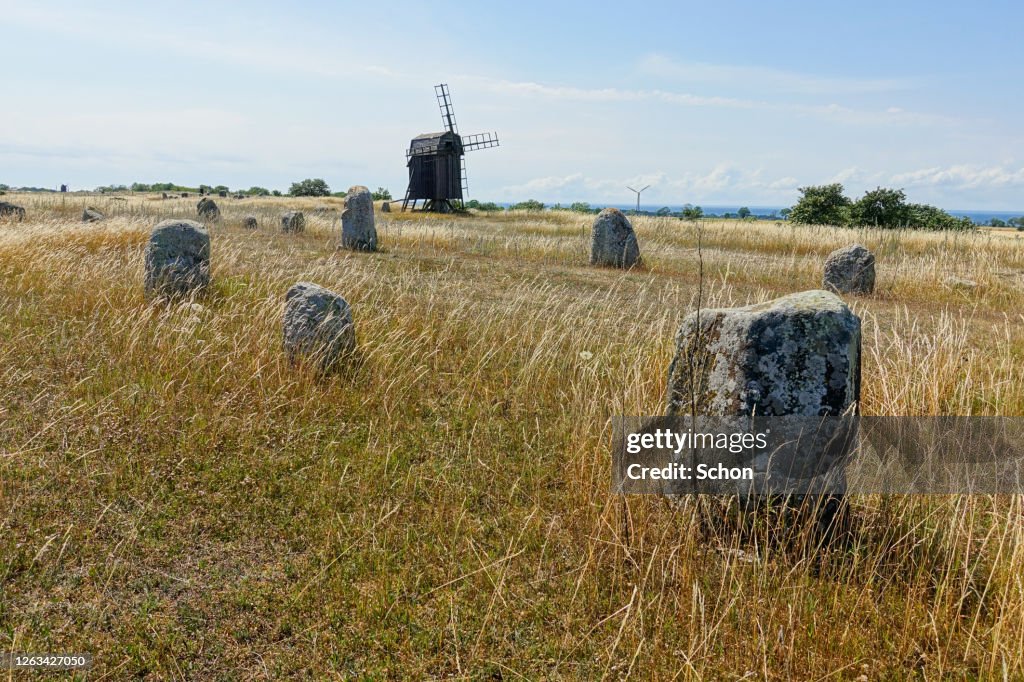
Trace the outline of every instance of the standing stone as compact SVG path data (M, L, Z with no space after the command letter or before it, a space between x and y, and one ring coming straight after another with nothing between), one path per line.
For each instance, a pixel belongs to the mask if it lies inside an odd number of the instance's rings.
M772 420L762 423L772 433L773 443L791 444L771 452L753 451L741 465L753 467L756 483L752 490L764 491L769 481L771 492L785 494L815 491L832 495L845 490L843 463L847 451L837 445L849 440L851 422L835 419L824 422L819 418L857 414L860 395L861 320L834 293L818 290L792 294L764 303L739 308L702 310L685 317L676 337L676 351L668 373L667 415L737 418L737 424L747 424L750 417L805 417L809 419ZM827 526L840 507L831 500L822 510L818 521Z
M281 228L284 233L304 233L305 221L303 213L299 211L289 211L281 215Z
M197 213L199 217L208 220L214 221L220 219L220 210L214 200L207 197L205 197L197 203Z
M824 265L823 288L837 293L862 294L870 294L874 291L875 279L875 257L868 249L861 245L858 244L839 249L831 253L827 258Z
M12 218L18 221L23 221L25 217L25 208L6 202L0 202L0 218Z
M375 228L372 195L366 186L353 186L348 191L345 198L345 207L342 213L342 247L355 250L366 251L377 251L377 234Z
M635 233L628 219L618 208L606 208L599 213L593 224L590 264L593 265L629 268L636 264L640 258L639 248Z
M306 282L298 282L287 291L283 323L284 348L290 361L295 362L303 358L325 373L335 367L339 360L355 350L356 342L351 307L341 296L321 286Z
M245 217L243 221L243 227L246 229L254 230L258 228L258 222L256 217L251 215Z
M91 207L87 207L83 212L82 221L88 223L102 221L105 217L102 213Z
M163 295L167 296L184 295L207 286L210 281L210 237L204 226L191 220L171 219L160 222L153 231L145 252L145 288L147 295Z
M227 198L228 194L228 192L222 190L218 192L218 196L222 198Z
M390 204L388 201L384 201L382 204L381 208L381 212L384 213L390 213L391 211Z
M671 415L690 414L694 402L697 414L723 416L745 416L753 413L765 416L840 416L859 401L861 328L860 320L834 293L818 290L792 294L764 303L739 308L700 310L685 318L676 336L676 353L669 370L668 411Z

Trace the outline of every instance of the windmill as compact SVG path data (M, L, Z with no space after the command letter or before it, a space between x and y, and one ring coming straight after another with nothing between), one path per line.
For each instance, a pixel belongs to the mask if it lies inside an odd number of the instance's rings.
M411 140L410 147L406 152L409 182L403 205L404 211L411 201L414 210L419 200L423 200L422 211L448 212L462 206L464 196L468 194L468 180L463 159L464 152L500 146L496 133L485 133L461 136L458 131L447 83L434 86L445 130L441 132L421 134Z

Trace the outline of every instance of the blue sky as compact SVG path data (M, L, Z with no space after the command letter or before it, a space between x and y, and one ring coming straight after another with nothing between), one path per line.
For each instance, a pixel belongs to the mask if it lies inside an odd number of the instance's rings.
M631 202L626 185L651 184L643 203L789 205L802 185L840 181L853 196L877 185L904 187L911 199L950 208L1024 209L1024 133L1021 129L1024 3L858 2L665 2L637 6L574 2L494 2L476 7L463 3L179 2L168 4L76 2L17 3L0 0L0 60L4 98L0 111L0 183L92 189L99 184L166 181L280 188L305 177L323 177L336 190L359 184L405 191L404 151L412 136L441 127L432 85L449 82L462 133L497 131L503 146L467 155L471 196L484 200Z

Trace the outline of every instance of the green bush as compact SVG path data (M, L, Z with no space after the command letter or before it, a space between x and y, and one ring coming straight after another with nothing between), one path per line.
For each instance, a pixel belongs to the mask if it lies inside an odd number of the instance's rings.
M535 200L532 199L514 204L510 207L510 210L541 211L545 209L545 204Z
M315 179L307 179L292 184L289 190L289 195L298 197L302 196L323 197L331 195L330 189L326 182L322 179L317 178Z
M790 220L795 223L806 224L847 225L850 221L850 209L852 201L843 194L844 189L842 184L836 183L827 185L801 187L798 191L802 194L796 205L791 209Z

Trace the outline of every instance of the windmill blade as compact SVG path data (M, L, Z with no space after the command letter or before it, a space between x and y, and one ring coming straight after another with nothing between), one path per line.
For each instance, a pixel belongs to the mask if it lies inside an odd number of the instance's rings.
M626 188L635 193L639 193L639 191L629 186Z
M469 188L468 183L468 174L465 159L463 159L461 165L461 176L462 198L463 203L468 196L468 192Z
M497 133L484 133L461 136L463 152L479 149L498 147L499 143Z
M458 135L458 128L455 120L453 108L447 84L443 83L435 86L435 92L441 112L442 123L448 131Z

